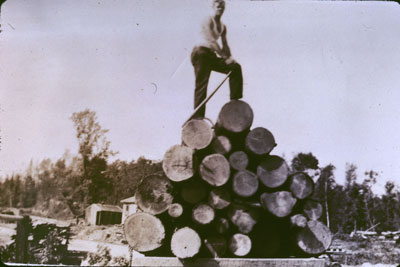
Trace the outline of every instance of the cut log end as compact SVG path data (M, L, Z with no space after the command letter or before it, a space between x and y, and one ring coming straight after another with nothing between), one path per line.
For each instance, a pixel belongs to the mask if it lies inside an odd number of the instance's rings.
M261 196L261 203L265 209L267 209L269 212L277 217L282 218L287 216L291 213L293 208L297 201L292 195L290 192L284 191L277 191L279 192L269 193L263 193Z
M204 225L211 223L214 219L215 215L215 212L213 208L208 205L204 204L201 204L193 208L192 213L192 218L194 221L195 222L199 224Z
M304 252L311 255L317 255L322 253L330 247L332 240L332 234L326 225L318 221L309 221L306 227L299 232L297 236L297 244L300 249Z
M250 233L253 229L257 222L259 216L258 212L254 209L246 207L241 205L238 205L234 204L236 205L231 205L231 206L228 211L228 216L233 225L235 225L239 232L246 234Z
M304 215L300 214L297 214L292 216L291 215L290 220L291 224L295 227L301 228L305 228L307 225L307 219Z
M229 161L230 165L233 169L238 171L245 170L247 167L249 163L249 161L248 157L246 153L242 151L234 151L229 157Z
M219 154L212 154L205 157L202 162L200 166L200 174L203 180L204 180L208 183L213 186L221 186L225 184L228 180L230 175L230 168L229 163L223 155Z
M212 146L215 153L218 153L224 155L228 154L231 151L232 147L230 140L225 136L220 135L222 136L217 136L212 142Z
M266 187L271 188L276 188L284 184L288 177L289 172L289 168L285 160L280 157L276 156L266 156L261 162L257 168L257 175L261 181Z
M229 206L231 202L231 198L229 192L222 188L215 188L210 192L208 201L209 205L215 209L220 210L225 208Z
M308 200L304 203L303 210L304 214L311 220L317 220L321 217L323 212L323 208L321 204L319 202L312 200Z
M257 176L253 173L249 171L240 171L234 175L233 180L232 187L233 185L233 190L238 196L245 197L249 197L255 194L257 190L259 185Z
M200 237L197 232L192 229L188 227L185 227L178 230L172 235L171 242L171 250L173 254L177 257L182 259L186 258L190 258L194 256L199 252L201 245L201 241Z
M239 133L243 132L251 127L253 120L253 112L250 106L246 102L239 100L232 100L225 104L222 108L219 114L217 124L227 131L234 133Z
M251 251L252 245L251 239L246 235L238 233L233 235L230 241L229 245L230 251L231 251L233 255L238 256L240 257L245 256Z
M167 210L172 203L173 199L172 190L172 185L170 181L164 176L156 175L151 175L144 178L137 188L135 196L138 205L140 209L151 214L159 214Z
M203 149L210 145L212 141L213 137L213 131L210 124L204 120L200 119L194 119L189 121L183 126L182 133L182 141L189 147L193 149L197 149L198 150Z
M298 199L304 199L310 196L313 192L314 187L314 183L312 179L306 174L301 172L293 174L290 178L290 189L293 195Z
M246 149L252 153L252 154L259 155L265 155L271 152L272 150L276 145L274 137L271 132L266 129L262 127L257 127L249 132L246 137L245 142Z
M162 166L165 173L168 178L173 181L177 182L181 181L186 180L192 177L194 173L194 165L193 160L194 150L188 147L181 145L175 145L168 150L165 154L163 160Z
M181 216L183 212L183 208L181 204L177 203L174 203L169 207L168 212L168 213L171 217L176 218L180 217Z
M140 252L144 252L151 251L160 247L165 236L165 230L163 225L161 221L156 217L150 214L144 213L137 213L128 217L125 221L124 225L124 229L125 237L131 247L135 250Z

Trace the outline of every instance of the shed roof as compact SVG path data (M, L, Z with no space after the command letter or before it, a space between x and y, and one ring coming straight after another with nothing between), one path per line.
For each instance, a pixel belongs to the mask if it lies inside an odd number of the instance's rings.
M92 205L97 207L100 210L105 211L118 212L122 212L122 209L118 206L111 205L99 204L95 203L97 204L92 204Z
M127 198L120 201L122 203L136 203L136 201L135 196L133 196L128 198Z

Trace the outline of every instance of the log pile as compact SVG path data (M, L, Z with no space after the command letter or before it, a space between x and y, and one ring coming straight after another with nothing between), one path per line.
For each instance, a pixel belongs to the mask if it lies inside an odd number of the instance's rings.
M192 119L183 126L182 135L182 144L172 146L165 154L163 161L164 174L147 176L141 183L135 194L138 206L143 212L134 214L127 218L124 227L126 237L130 246L135 250L154 256L173 256L184 259L196 256L209 257L268 257L313 256L321 254L330 246L332 235L327 227L319 221L322 214L322 205L313 199L314 182L306 173L299 172L293 173L284 159L271 153L276 145L274 137L270 131L262 127L251 128L253 121L253 111L248 104L240 100L232 100L222 107L215 125L204 119Z

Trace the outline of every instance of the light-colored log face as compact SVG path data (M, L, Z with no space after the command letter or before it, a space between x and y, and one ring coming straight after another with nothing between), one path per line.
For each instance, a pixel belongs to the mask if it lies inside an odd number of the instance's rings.
M311 195L313 192L314 185L313 180L306 174L301 172L293 174L290 178L290 189L293 195L298 199L304 199Z
M311 220L317 220L322 216L323 210L322 206L319 202L311 200L307 200L304 205L303 210L304 214Z
M200 204L193 208L192 215L193 220L197 223L204 225L211 223L214 219L215 215L214 209L208 205L204 204Z
M196 204L203 200L207 195L207 190L205 185L202 183L205 183L194 178L196 178L201 179L198 177L193 177L193 178L187 181L183 186L181 191L181 195L184 201L191 204Z
M271 152L272 150L275 146L275 141L274 137L270 131L262 127L257 127L249 132L247 136L246 135L245 144L246 148L251 152L256 155L265 155Z
M189 121L183 126L182 133L182 141L189 147L193 149L199 149L197 150L203 149L210 145L210 144L213 139L213 131L210 124L204 120L198 119L194 119Z
M332 234L326 225L318 221L309 221L306 227L299 232L297 236L297 244L299 248L308 254L315 255L322 253L327 249L328 249L331 244L332 240Z
M221 186L225 184L228 180L230 175L230 168L228 160L224 156L220 154L212 154L205 157L200 165L200 174L203 180L204 180L208 183L213 186Z
M235 151L229 156L229 160L231 167L235 170L239 171L244 170L247 168L249 161L248 157L246 153L242 151Z
M190 258L194 256L199 252L201 245L201 240L197 232L192 229L188 227L185 227L178 230L172 235L171 242L171 248L172 252L176 257L181 258Z
M252 245L251 239L246 235L238 233L233 235L230 241L229 247L231 252L235 255L238 256L245 256L250 252Z
M287 180L289 172L289 168L285 160L277 156L266 156L261 162L257 168L257 175L261 181L264 185L270 188L276 188L282 185Z
M176 218L180 217L181 216L183 212L183 208L181 204L177 203L174 203L169 207L168 212L168 213L171 217Z
M151 175L144 178L138 187L135 195L138 205L140 209L151 214L159 214L167 210L172 203L173 199L172 190L173 192L173 187L171 183L165 176L155 175Z
M209 194L209 202L208 200L209 205L215 209L223 209L230 205L231 201L231 199L230 195L228 191L222 188L216 188L212 190L211 190Z
M182 145L174 145L165 153L162 166L165 173L170 180L177 182L181 181L186 180L192 177L194 173L193 158L194 151L190 148Z
M280 192L268 193L263 193L260 198L261 199L261 203L265 209L267 209L269 212L277 217L285 217L289 215L292 211L293 208L297 201L292 195L290 192L284 191L278 191Z
M232 147L230 140L225 136L224 136L220 135L222 136L217 136L212 142L212 146L215 153L217 153L225 155L231 151Z
M241 205L239 205L233 204L235 205L231 205L228 211L228 216L233 225L235 225L239 232L246 234L250 233L257 222L258 216L257 212L254 210L245 207Z
M296 227L303 228L307 226L307 219L304 215L300 214L297 214L290 217L291 224Z
M230 132L237 133L243 132L245 130L250 128L253 121L253 112L250 106L246 102L239 100L232 100L225 104L222 108L219 114L218 119L218 125Z
M124 229L125 237L131 247L135 250L140 252L144 252L151 251L160 247L165 236L165 230L163 225L160 220L156 217L150 214L144 213L137 213L132 215L131 215L125 220L124 225Z
M238 196L245 197L249 197L255 194L258 188L258 180L257 176L253 173L245 170L246 171L240 171L235 174L233 178L233 184L232 182L233 190Z

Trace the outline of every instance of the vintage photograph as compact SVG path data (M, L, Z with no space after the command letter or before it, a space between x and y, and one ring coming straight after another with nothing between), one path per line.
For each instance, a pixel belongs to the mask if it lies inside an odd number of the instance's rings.
M165 0L1 0L0 5L0 263L16 265L111 266L399 266L400 256L400 1L361 1Z

